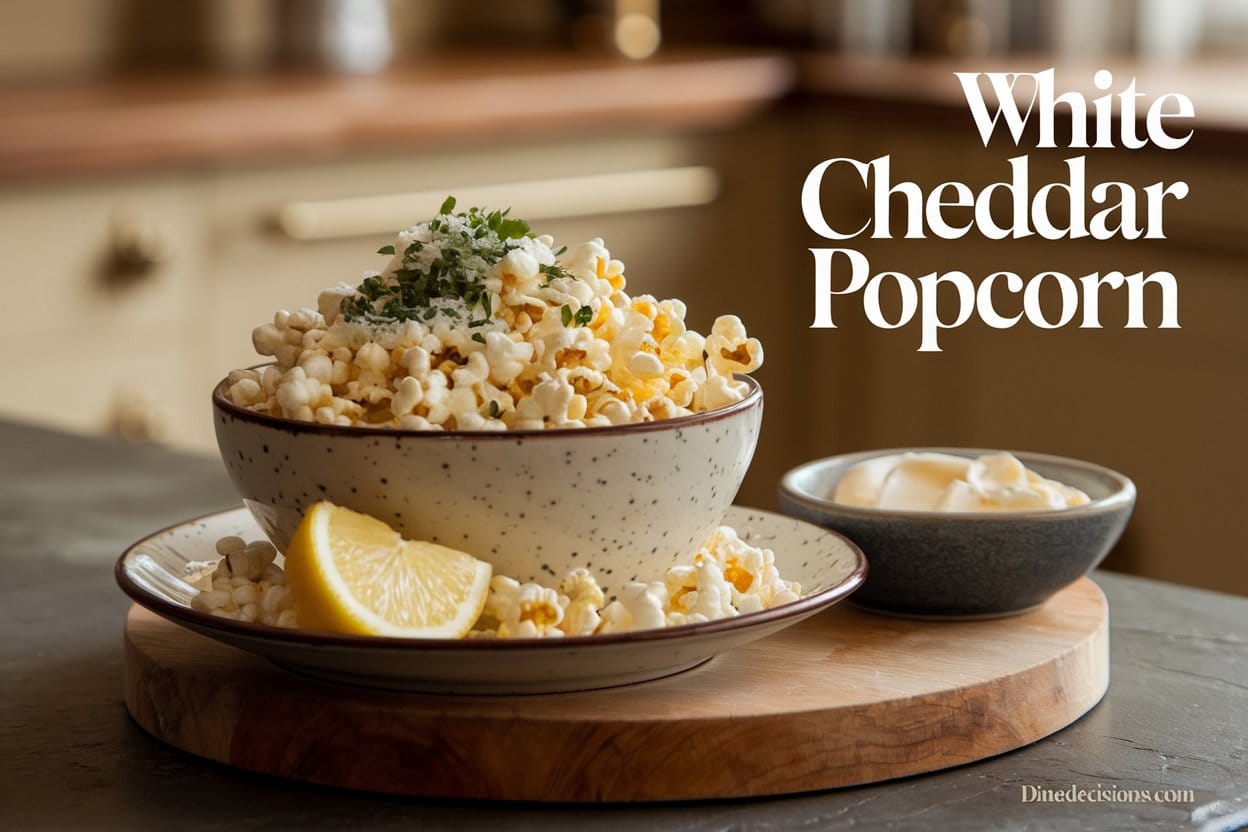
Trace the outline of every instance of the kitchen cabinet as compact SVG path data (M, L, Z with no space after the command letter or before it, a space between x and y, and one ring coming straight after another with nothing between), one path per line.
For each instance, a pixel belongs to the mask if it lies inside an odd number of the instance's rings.
M0 227L4 238L7 312L0 348L9 358L0 370L4 413L50 426L93 432L112 428L140 438L178 438L192 423L188 415L199 398L190 372L211 323L201 314L206 290L201 280L205 239L202 182L191 177L164 178L41 188L28 187L0 192Z

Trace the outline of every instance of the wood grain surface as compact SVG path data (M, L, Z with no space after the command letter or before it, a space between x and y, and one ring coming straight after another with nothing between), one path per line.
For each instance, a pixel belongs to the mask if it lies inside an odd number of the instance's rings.
M244 769L316 783L383 792L443 797L586 802L677 800L782 794L872 782L942 769L1016 749L1063 728L1096 705L1108 685L1108 611L1101 589L1086 577L1025 616L986 621L930 622L881 617L844 604L784 632L722 655L695 670L653 682L596 692L518 697L468 697L398 694L319 683L293 676L261 659L192 633L135 606L126 622L125 697L130 714L150 734L185 751Z
M613 131L620 129L704 129L736 123L773 104L791 89L796 75L791 61L775 54L710 51L637 62L569 56L502 57L464 56L418 64L363 78L289 73L240 78L212 75L163 78L116 78L75 85L0 87L0 182L44 179L48 177L243 161L321 158L349 151L476 143L493 136L509 142L521 136Z

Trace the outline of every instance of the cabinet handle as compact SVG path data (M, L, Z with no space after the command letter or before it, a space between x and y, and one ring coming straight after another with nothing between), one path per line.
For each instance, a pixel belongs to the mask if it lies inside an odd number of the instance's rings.
M107 433L133 442L162 444L172 438L174 421L167 406L145 390L129 385L124 385L114 389L106 426Z
M147 214L125 213L114 217L112 231L112 251L115 264L121 269L136 272L147 272L169 262L173 253L172 233L166 225Z
M278 208L274 219L279 230L294 241L326 240L389 233L410 226L414 219L432 216L448 194L454 193L461 208L477 205L496 207L514 206L517 215L530 220L579 217L700 205L712 202L719 192L719 175L708 166L686 167L601 174L479 186L322 201L293 201Z

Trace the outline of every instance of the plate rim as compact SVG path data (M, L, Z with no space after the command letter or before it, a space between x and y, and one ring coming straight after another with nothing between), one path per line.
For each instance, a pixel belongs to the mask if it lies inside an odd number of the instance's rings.
M144 536L125 547L114 566L114 578L121 590L135 603L177 624L198 629L216 630L246 638L261 638L294 646L313 647L353 648L368 651L441 652L509 652L552 651L570 648L588 648L690 639L812 614L849 596L865 582L869 564L862 550L843 534L792 516L753 507L733 505L729 508L759 513L807 527L815 533L839 539L849 550L855 561L853 568L842 581L792 602L768 609L700 623L599 635L566 636L561 638L528 638L506 639L476 638L446 639L355 635L289 628L223 618L166 600L148 592L131 577L126 568L127 559L141 547L179 528L232 512L248 510L243 504L231 508L207 512L169 525Z

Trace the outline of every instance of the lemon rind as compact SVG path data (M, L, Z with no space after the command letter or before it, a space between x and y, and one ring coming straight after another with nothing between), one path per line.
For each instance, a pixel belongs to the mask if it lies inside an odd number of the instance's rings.
M357 632L368 635L409 638L460 639L468 633L479 617L488 597L488 589L493 570L490 564L475 558L474 573L468 597L476 596L480 602L471 607L463 606L461 614L439 625L424 627L404 627L393 624L360 603L335 566L332 558L318 558L315 566L328 586L339 616L350 620ZM315 549L322 553L329 553L331 549L329 538L329 521L333 506L325 500L313 506L310 512L312 523L311 532Z

